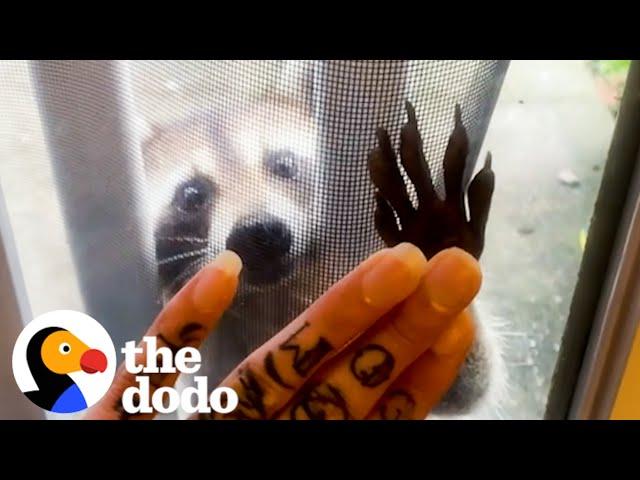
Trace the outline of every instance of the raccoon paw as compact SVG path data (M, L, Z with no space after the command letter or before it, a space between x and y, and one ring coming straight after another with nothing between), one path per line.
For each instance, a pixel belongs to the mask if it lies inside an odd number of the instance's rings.
M484 249L484 234L494 187L494 174L491 168L491 157L489 153L482 169L470 183L467 190L464 184L464 174L469 145L467 134L462 122L460 106L455 106L455 126L448 143L443 162L444 180L446 195L444 199L439 198L434 188L429 167L424 158L421 139L413 106L407 101L408 122L401 128L400 153L402 167L415 188L418 202L417 209L412 203L387 132L382 128L377 131L378 146L369 154L368 163L371 180L377 188L376 197L375 225L378 232L388 247L403 242L409 242L419 247L428 259L445 248L460 247L478 259ZM469 210L468 217L465 205L465 196L468 196Z

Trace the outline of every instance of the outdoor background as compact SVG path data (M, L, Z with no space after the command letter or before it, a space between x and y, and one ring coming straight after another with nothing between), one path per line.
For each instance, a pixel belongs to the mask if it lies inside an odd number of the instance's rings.
M485 282L480 298L487 309L504 323L510 391L498 417L520 419L542 417L581 257L583 244L601 178L629 61L512 61L482 149L492 151L497 183L483 263ZM0 61L0 182L7 204L33 315L60 308L83 309L56 198L35 103L25 62ZM162 100L193 95L188 78L176 70L167 70L149 93L158 101L158 109L162 111Z

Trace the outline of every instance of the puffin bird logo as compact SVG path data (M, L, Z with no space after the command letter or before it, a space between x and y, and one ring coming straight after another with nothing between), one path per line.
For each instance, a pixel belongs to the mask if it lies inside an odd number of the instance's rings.
M55 327L50 327L41 330L32 337L27 348L27 360L30 370L39 389L37 391L25 392L26 396L34 403L42 408L55 413L71 413L88 408L87 402L81 390L68 374L81 371L91 374L105 371L107 367L107 359L103 351L92 349L66 329Z
M100 324L90 317L80 312L61 310L44 314L27 324L16 341L13 354L13 373L19 388L31 402L43 409L56 414L67 414L82 411L95 404L106 392L112 383L115 372L116 355L114 346L108 333Z

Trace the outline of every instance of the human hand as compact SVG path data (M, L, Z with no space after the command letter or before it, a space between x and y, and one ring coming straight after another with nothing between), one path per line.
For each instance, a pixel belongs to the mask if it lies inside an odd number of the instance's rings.
M480 288L481 274L476 259L458 248L447 249L428 261L419 249L406 242L394 247L382 250L371 256L333 286L304 312L271 339L247 357L220 385L235 389L239 398L238 408L228 414L201 415L196 418L235 419L424 419L454 381L474 338L474 325L467 309ZM166 306L150 327L146 336L157 336L159 346L167 346L173 350L188 346L198 347L215 326L225 310L230 306L237 288L242 261L233 252L224 252L183 287ZM150 419L154 414L129 415L122 407L122 393L135 383L135 377L121 366L109 391L86 415L87 419ZM177 374L148 374L152 390L175 383Z

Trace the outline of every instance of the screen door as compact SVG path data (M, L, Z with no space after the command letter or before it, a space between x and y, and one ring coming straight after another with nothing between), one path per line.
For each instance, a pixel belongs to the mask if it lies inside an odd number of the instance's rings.
M382 245L373 223L374 191L366 169L367 154L375 144L376 129L384 126L395 140L406 118L405 101L414 104L436 190L444 195L441 164L458 104L471 141L465 176L469 179L488 150L493 153L496 187L484 259L485 283L479 299L482 315L497 333L500 402L476 409L445 410L440 414L477 418L541 418L582 252L581 236L586 233L615 119L598 94L599 83L586 62L429 61L262 61L74 61L0 62L3 108L0 176L32 315L59 308L79 309L92 315L106 325L116 344L139 337L167 298L206 261L258 225L289 246L286 266L274 260L267 272L250 268L251 279L205 349L211 358L209 376L219 379L252 350L284 326L336 280ZM245 249L246 258L265 258L278 249L257 239ZM205 195L217 195L204 212L194 207Z

